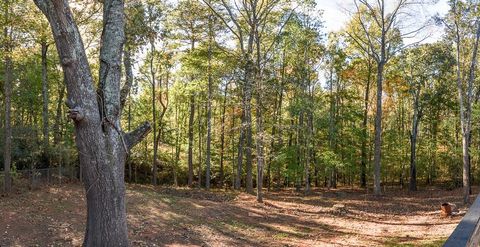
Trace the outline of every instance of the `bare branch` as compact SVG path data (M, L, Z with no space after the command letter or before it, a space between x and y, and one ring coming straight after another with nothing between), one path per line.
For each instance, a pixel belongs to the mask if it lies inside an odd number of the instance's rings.
M145 122L136 129L130 132L124 134L124 138L126 143L127 149L130 150L137 144L146 137L151 130L151 125L149 122Z
M219 18L232 33L234 35L239 39L240 45L243 51L243 33L241 27L232 11L230 6L223 0L222 0L222 4L225 8L227 11L231 21L232 21L237 29L237 31L234 30L229 24L225 18L211 5L209 1L203 0L202 1L203 3L207 5L212 12Z

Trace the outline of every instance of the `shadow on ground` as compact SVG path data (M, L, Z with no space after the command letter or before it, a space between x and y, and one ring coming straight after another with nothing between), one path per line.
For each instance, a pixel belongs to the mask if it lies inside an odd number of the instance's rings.
M438 211L443 202L461 203L461 190L447 191L434 188L429 188L413 193L409 193L399 190L394 190L379 198L359 189L339 189L333 190L317 189L307 196L292 190L286 190L266 193L264 204L257 203L254 196L242 193L181 188L168 188L139 185L129 185L127 193L127 206L130 238L133 246L333 246L398 246L411 244L417 246L438 246L447 238L461 218L440 218ZM80 246L83 237L85 210L84 192L81 186L77 184L50 186L39 190L23 192L0 199L0 246Z

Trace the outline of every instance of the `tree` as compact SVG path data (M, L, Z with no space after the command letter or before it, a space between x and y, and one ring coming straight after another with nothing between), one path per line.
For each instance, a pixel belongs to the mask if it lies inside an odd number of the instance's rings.
M11 107L12 85L12 60L11 56L12 48L12 43L11 12L11 4L8 0L3 2L4 14L4 35L3 39L4 61L4 69L5 73L4 86L5 108L4 145L4 191L8 194L11 190L11 178L10 174L11 164L11 152L12 140L11 117Z
M207 129L206 152L206 190L210 189L211 175L211 146L212 134L211 136L212 128L212 107L213 87L212 64L212 52L214 40L214 32L213 28L214 16L215 15L211 14L208 17L208 53L207 57L208 63L207 74L208 72L208 85L207 114Z
M387 7L384 0L378 1L372 4L367 0L354 0L356 11L353 19L361 29L361 33L346 32L358 45L365 53L370 55L376 61L377 73L376 77L377 81L375 128L374 157L374 192L377 196L381 194L381 178L381 157L382 135L382 103L384 72L385 66L393 55L405 47L402 45L398 46L399 41L404 37L409 37L417 33L424 27L422 26L418 29L401 33L401 21L408 18L402 15L408 15L408 9L414 2L407 0L399 0L394 3L391 11L387 13Z
M189 53L194 53L197 43L204 37L205 31L208 21L205 7L201 5L198 1L186 0L179 1L179 2L175 12L177 17L175 19L176 33L177 39L178 39L187 43L189 47ZM188 141L188 185L192 187L194 174L193 159L194 129L196 98L196 92L192 89L190 93L189 102ZM190 71L190 85L198 76L196 71Z
M417 157L417 143L419 132L419 126L424 115L424 108L430 108L435 103L434 98L441 98L439 87L443 86L438 81L448 76L448 72L451 65L449 61L454 60L445 51L441 45L433 44L434 45L427 44L413 47L404 51L398 59L404 62L398 63L401 68L399 68L408 86L407 89L412 99L412 119L410 135L410 168L409 191L417 191L417 167L416 163Z
M68 94L67 99L69 110L69 117L73 120L75 127L76 143L79 155L80 164L84 177L84 187L86 191L87 203L87 224L84 242L83 246L103 246L107 245L122 246L129 246L126 217L124 171L126 157L131 148L144 138L151 128L148 121L132 132L124 133L121 129L120 121L121 111L120 81L121 75L121 62L124 39L124 2L120 0L104 0L103 21L103 31L101 39L100 55L99 84L96 92L94 88L94 82L80 34L67 1L35 0L34 2L47 18L51 27L65 77Z
M369 144L368 121L368 117L370 102L370 94L372 83L374 79L374 61L370 53L370 49L364 50L360 43L357 43L347 34L361 32L361 27L354 21L347 24L346 39L347 44L346 51L351 53L350 56L356 59L349 65L359 74L355 76L355 79L360 79L363 84L364 89L363 104L363 116L361 130L362 128L361 143L361 153L360 176L360 186L365 189L367 185L367 164L369 160L367 156L367 149Z
M477 64L477 54L480 35L480 18L478 14L479 8L479 4L474 1L461 1L453 0L449 2L451 9L445 20L438 18L438 20L444 23L448 32L452 37L455 48L456 62L456 79L458 99L460 111L460 122L462 138L463 181L464 193L464 203L467 203L471 192L471 173L470 154L472 119L472 108L473 102L480 96L474 94L474 83ZM468 68L463 66L468 64Z

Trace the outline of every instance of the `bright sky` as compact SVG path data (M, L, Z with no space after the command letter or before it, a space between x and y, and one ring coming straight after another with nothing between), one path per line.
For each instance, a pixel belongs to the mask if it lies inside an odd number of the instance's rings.
M349 18L349 14L347 10L354 10L353 0L316 0L318 8L323 10L323 18L325 26L325 31L329 32L332 31L338 31L342 29L345 25ZM418 20L425 20L438 13L441 17L446 14L449 8L447 0L439 0L436 4L432 5L426 5L419 9L418 14ZM431 42L435 41L439 39L443 33L443 28L439 27L432 27L427 30L432 35L428 38L427 42ZM388 10L389 5L395 4L398 0L385 0L386 6Z

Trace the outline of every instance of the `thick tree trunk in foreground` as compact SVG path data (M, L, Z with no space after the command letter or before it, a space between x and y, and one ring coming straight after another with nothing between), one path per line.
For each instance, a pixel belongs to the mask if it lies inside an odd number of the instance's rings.
M100 80L97 92L94 87L94 83L81 37L68 4L68 0L35 0L34 2L45 15L50 23L57 49L64 72L67 89L67 101L69 108L69 117L74 121L76 141L81 169L84 176L84 184L87 200L87 219L84 246L129 246L125 204L124 168L126 156L130 149L140 141L150 131L150 124L145 123L139 128L129 133L125 133L121 130L120 121L121 110L120 97L121 59L124 40L124 3L120 0L105 0L103 16L104 25L100 51Z

